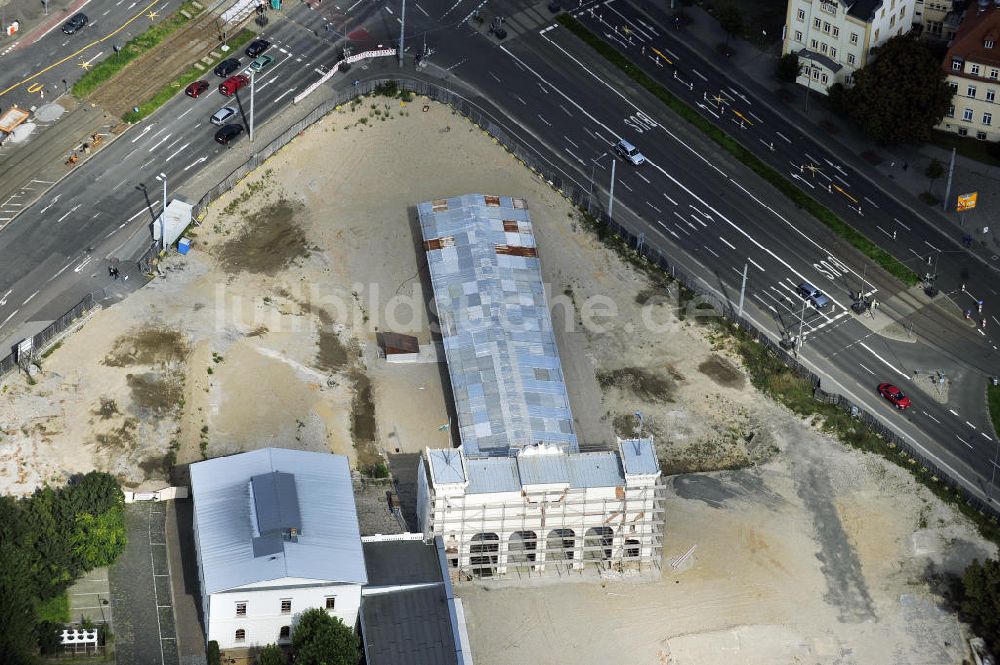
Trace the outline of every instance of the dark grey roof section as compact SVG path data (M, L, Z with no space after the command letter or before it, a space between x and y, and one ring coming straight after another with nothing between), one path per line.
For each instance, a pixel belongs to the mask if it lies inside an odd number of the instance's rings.
M398 541L379 541L362 543L368 576L369 586L388 586L418 584L439 583L442 577L436 549L420 540L400 540Z
M361 621L367 665L459 665L458 652L451 624L447 595L443 583L430 586L364 596L361 609Z
M874 17L877 11L883 5L883 0L858 0L849 4L848 14L865 22L870 22Z
M811 60L816 63L835 73L842 69L842 65L837 63L828 57L811 51L803 47L798 53L798 57Z
M253 476L250 481L255 513L255 533L252 541L254 557L258 557L277 553L283 549L283 541L296 542L302 531L302 523L294 474L275 471Z

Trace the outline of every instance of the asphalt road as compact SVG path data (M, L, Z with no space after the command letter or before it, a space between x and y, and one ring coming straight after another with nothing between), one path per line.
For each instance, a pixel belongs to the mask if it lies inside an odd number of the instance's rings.
M983 407L984 372L1000 365L991 333L962 325L948 306L938 306L865 265L865 259L787 201L595 56L554 21L546 9L506 3L494 11L507 17L508 38L500 43L486 32L490 17L481 25L465 21L477 7L471 0L421 0L407 5L408 52L428 48L420 70L426 75L467 84L479 101L584 188L594 185L596 205L608 204L613 144L622 136L639 146L649 160L638 168L619 160L615 169L615 219L638 231L722 298L735 303L747 266L747 316L773 335L804 333L800 359L822 377L824 387L865 405L885 423L982 494L988 494L998 448ZM0 233L0 336L10 343L44 324L101 276L102 249L155 217L161 192L155 176L165 173L170 197L178 190L192 201L214 183L197 179L229 151L215 143L208 117L227 102L214 91L197 100L180 96L110 146ZM348 33L356 42L396 41L401 17L390 3L357 2L349 7L290 5L264 31L279 61L256 79L255 122L264 124L337 60L336 47ZM828 157L806 138L798 136L738 87L721 80L708 88L650 64L651 69L740 135L758 139L762 156L796 165L806 158L819 165ZM862 290L883 302L877 316L891 315L911 331L897 342L872 332L875 324L848 312L852 292ZM829 168L799 172L804 186L825 173L853 195L871 184L830 158ZM873 396L876 383L894 381L914 397L915 407L903 415ZM821 312L803 304L794 287L804 280L821 286L834 302ZM938 255L942 286L967 258L941 244L926 250ZM943 369L952 380L948 406L940 403L923 375ZM741 127L727 119L740 103L755 124ZM872 189L871 205L888 212L897 203ZM916 221L895 242L918 242ZM614 3L601 3L597 18L581 17L601 25ZM250 153L245 134L231 150ZM703 81L707 87L710 68L693 64ZM244 90L236 100L245 114L249 102ZM647 34L656 29L627 17Z

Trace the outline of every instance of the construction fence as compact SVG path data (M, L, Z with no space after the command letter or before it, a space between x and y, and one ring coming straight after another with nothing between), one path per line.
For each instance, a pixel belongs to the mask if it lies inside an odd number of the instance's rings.
M828 393L820 389L821 379L806 368L789 352L745 317L738 317L730 303L724 302L702 282L671 261L668 252L675 250L659 246L644 233L608 216L598 203L591 182L579 182L575 176L564 171L494 114L457 90L440 83L417 79L387 78L357 82L352 88L338 92L258 152L202 197L194 208L193 214L197 220L211 203L234 186L281 148L336 108L358 97L395 89L446 104L484 131L513 156L545 180L575 206L590 213L603 233L615 236L628 248L658 267L718 313L734 322L753 339L762 344L796 374L810 382L819 401L832 404L862 422L899 451L907 465L924 469L950 491L962 496L974 508L994 518L1000 516L998 505L984 500L950 477L938 465L915 448L863 407L838 394Z
M37 355L42 352L60 335L81 318L93 309L97 305L93 294L87 294L80 302L33 337L33 353ZM17 353L15 349L0 361L0 379L17 369L18 365Z

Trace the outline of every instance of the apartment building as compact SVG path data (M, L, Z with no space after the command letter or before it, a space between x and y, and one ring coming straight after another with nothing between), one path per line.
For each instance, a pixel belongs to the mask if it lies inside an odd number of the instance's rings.
M785 26L782 54L798 54L801 67L798 83L823 94L836 82L850 85L855 72L866 65L880 46L893 37L909 33L917 18L915 10L916 0L789 0Z
M987 141L1000 140L1000 109L997 105L997 97L1000 92L1000 2L991 5L987 0L969 5L963 17L959 30L942 64L953 94L952 103L938 129Z

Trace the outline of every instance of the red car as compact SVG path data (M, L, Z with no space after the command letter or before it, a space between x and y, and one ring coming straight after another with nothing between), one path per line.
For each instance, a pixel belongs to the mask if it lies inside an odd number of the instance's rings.
M900 410L905 410L911 406L911 401L897 386L887 383L883 383L878 386L878 391L881 396L886 399Z
M200 80L192 83L186 88L185 92L189 97L196 98L205 92L210 86L208 82L204 80Z
M246 86L251 82L248 76L244 74L239 74L226 79L219 87L219 92L224 96L232 96L238 90Z

